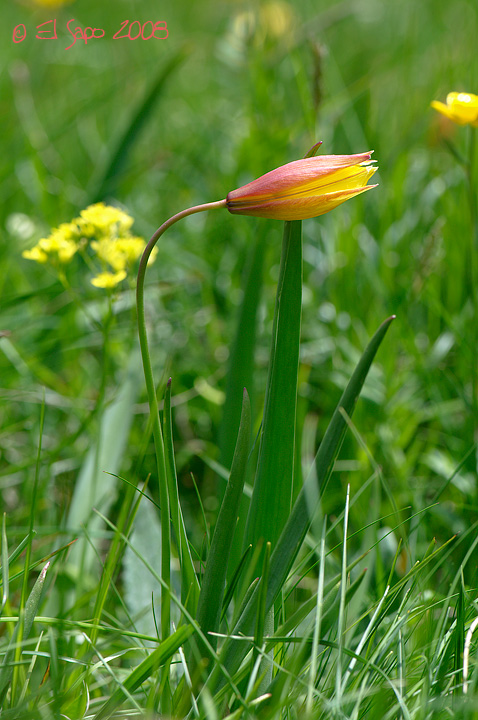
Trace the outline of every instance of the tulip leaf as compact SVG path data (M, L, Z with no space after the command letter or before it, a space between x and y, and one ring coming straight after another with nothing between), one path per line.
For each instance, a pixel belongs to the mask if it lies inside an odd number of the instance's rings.
M262 279L265 249L266 245L263 232L258 232L248 258L244 274L243 287L243 298L240 308L237 326L230 354L227 377L226 394L221 425L219 432L220 460L225 467L230 468L235 449L243 399L242 388L246 387L253 407L254 367L254 356L256 345L256 331L258 310L263 283Z
M247 387L253 416L255 391L254 374L258 311L263 284L263 269L266 244L265 231L258 228L255 237L255 241L250 250L244 273L243 286L243 297L229 359L226 388L226 394L219 433L220 463L227 468L231 467L240 419L242 403L242 388ZM232 581L230 568L238 567L243 553L243 539L249 505L249 498L243 496L238 514L234 540L231 550L228 572L228 582ZM221 498L226 488L221 478L218 482L218 493Z
M266 392L262 433L257 470L245 533L244 545L251 543L255 546L261 541L271 543L273 549L290 512L292 503L297 390L301 310L302 274L302 238L300 220L285 223L273 326L272 343Z

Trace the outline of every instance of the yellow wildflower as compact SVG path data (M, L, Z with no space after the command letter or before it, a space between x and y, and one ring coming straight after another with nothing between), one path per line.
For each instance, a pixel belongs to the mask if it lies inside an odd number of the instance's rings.
M81 211L80 216L76 221L82 234L87 237L94 237L100 234L105 235L110 235L114 234L118 236L128 231L134 222L133 218L123 211L118 208L111 206L107 206L103 202L88 206L85 210Z
M115 239L103 238L98 241L92 241L91 246L100 260L110 265L114 270L118 271L132 265L139 259L142 254L146 244L142 238L130 236L126 235ZM156 252L151 253L150 262L154 261L158 250L155 247Z
M352 155L335 155L304 158L284 165L229 193L226 197L228 210L232 213L284 220L306 219L326 213L347 200L376 186L366 184L378 168L371 165L371 152Z
M48 261L48 254L37 245L30 249L31 250L26 250L22 252L22 256L26 259L30 259L43 264Z
M114 287L124 280L128 274L123 270L116 273L106 272L99 273L96 277L91 280L91 284L95 286L95 287L109 289Z
M64 237L60 231L55 231L47 238L43 238L39 240L38 245L41 250L50 255L56 254L57 257L60 263L68 263L78 250L78 245L73 241Z
M41 263L45 263L49 260L53 262L57 261L62 264L68 263L79 249L79 245L77 241L78 236L76 228L72 224L66 223L62 223L58 228L54 228L50 236L46 238L41 238L35 247L30 250L23 253L23 257L34 260Z
M447 117L454 122L460 125L465 125L470 124L478 128L478 96L470 93L465 93L451 92L447 95L446 104L438 101L432 101L431 106L439 112Z
M125 255L117 246L118 240L103 238L100 241L91 241L91 247L96 253L100 260L108 264L116 271L124 270L126 263L126 259Z
M124 254L127 264L133 264L138 259L140 258L144 250L146 244L143 238L131 236L132 237L121 237L115 240L118 251Z

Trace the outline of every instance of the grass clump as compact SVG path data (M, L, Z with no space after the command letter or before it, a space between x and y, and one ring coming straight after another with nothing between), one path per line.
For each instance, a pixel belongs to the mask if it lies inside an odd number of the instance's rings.
M0 648L0 701L2 718L42 720L120 717L223 718L474 718L477 712L476 673L477 382L476 365L476 127L460 127L428 106L453 91L476 93L476 9L471 1L361 5L264 3L259 7L178 4L163 9L170 33L163 43L111 40L122 20L110 1L98 7L89 1L55 9L59 39L46 44L35 39L35 27L51 18L37 3L6 5L4 26L26 25L26 41L2 45L1 105L5 151L0 158L2 257L0 490L2 521ZM194 216L168 230L147 273L144 300L153 382L146 394L137 337L134 271L140 250L119 259L104 241L76 223L74 236L58 237L84 209L102 202L121 218L135 218L134 231L115 225L131 241L151 236L160 218L226 192L297 156L320 138L328 155L373 148L380 165L378 189L317 220L287 222L280 253L280 223L213 213ZM64 29L71 10L77 24L105 27L105 38L64 51ZM51 254L46 265L21 258L34 248ZM159 12L149 0L141 5L142 23Z

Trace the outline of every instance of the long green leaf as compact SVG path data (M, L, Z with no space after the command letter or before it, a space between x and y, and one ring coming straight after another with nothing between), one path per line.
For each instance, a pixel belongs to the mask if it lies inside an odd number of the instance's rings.
M257 232L255 243L252 247L244 273L244 291L243 298L240 308L237 326L229 358L226 389L226 396L223 408L223 416L219 432L220 463L230 469L234 454L243 401L242 388L246 387L251 401L251 406L254 407L254 357L256 345L256 331L258 310L263 282L263 273L264 253L266 245L263 233ZM240 547L238 551L240 557Z
M265 542L270 541L273 548L290 513L292 502L296 406L300 332L302 277L302 238L300 221L285 222L278 288L277 289L272 342L265 402L262 436L257 471L247 523L244 543L256 545L261 539Z
M243 286L244 290L234 337L229 358L226 387L226 394L219 433L220 463L230 469L234 454L242 406L242 388L247 387L253 415L255 403L254 365L257 336L257 321L263 282L263 269L266 244L265 231L256 227L254 243L251 248L244 272ZM243 552L243 540L250 500L244 495L241 501L230 558L230 568L238 566ZM218 493L221 499L225 491L225 484L221 479L218 483ZM228 569L228 581L232 580Z
M272 607L274 602L285 582L307 532L319 502L320 494L325 489L342 442L347 426L342 408L347 416L351 416L374 357L394 317L392 316L381 325L367 346L336 408L316 456L317 486L314 479L308 478L296 501L271 557L269 582L267 592L266 610ZM232 640L225 642L221 655L222 664L231 675L236 671L247 651L247 644ZM250 635L253 631L258 593L256 589L231 634ZM217 670L211 675L209 688L213 689L221 682L220 675Z

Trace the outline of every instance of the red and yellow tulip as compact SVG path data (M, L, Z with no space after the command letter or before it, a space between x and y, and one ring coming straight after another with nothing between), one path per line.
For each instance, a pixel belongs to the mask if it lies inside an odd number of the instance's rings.
M352 155L337 155L310 157L288 163L229 193L226 199L226 206L231 213L283 220L299 220L318 216L331 210L347 200L376 186L366 184L377 169L372 163L371 152Z

